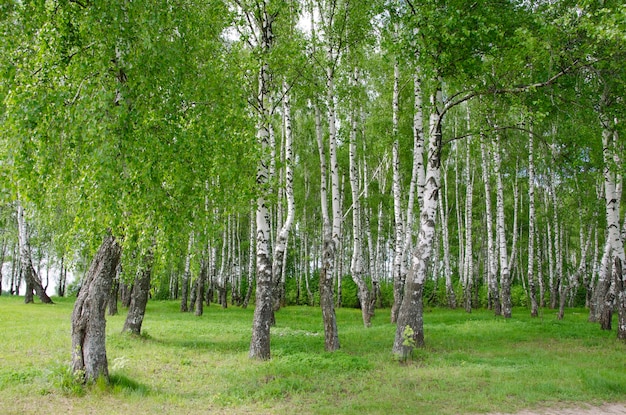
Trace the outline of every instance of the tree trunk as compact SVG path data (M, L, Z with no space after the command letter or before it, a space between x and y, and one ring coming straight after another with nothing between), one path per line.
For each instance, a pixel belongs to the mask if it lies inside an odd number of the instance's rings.
M551 287L551 302L550 304L552 309L556 309L557 298L561 290L561 286L563 283L563 268L561 226L560 225L558 215L558 203L556 195L556 175L553 168L550 174L550 191L552 195L553 213L554 252L555 268L555 278Z
M268 167L272 160L267 160L268 154L273 151L270 147L270 131L271 127L269 95L269 83L270 79L269 64L261 59L258 77L258 102L257 141L261 149L261 158L258 163L256 179L257 185L260 191L257 197L256 222L257 235L256 248L257 281L256 294L256 303L253 320L252 335L249 353L250 358L262 360L270 359L270 327L273 317L273 269L270 249L271 229L271 217L266 198L271 189L269 188L270 174ZM265 56L271 50L273 37L272 24L275 16L270 14L264 4L262 10L255 18L257 35L260 41L261 56Z
M398 124L399 100L399 67L396 61L394 67L393 108L393 131L394 139L392 151L392 158L393 180L392 188L394 207L394 228L395 230L393 266L394 302L391 311L391 323L397 322L397 315L403 299L404 283L404 276L402 273L402 254L404 246L404 238L403 233L404 229L402 213L401 199L402 191L401 187Z
M151 277L153 260L153 254L150 249L143 260L142 269L139 270L134 282L131 294L131 301L126 319L123 327L122 332L129 332L136 335L140 335L149 295Z
M108 309L108 315L113 316L118 314L118 293L120 285L119 276L120 267L119 264L116 270L116 274L114 278L112 283L112 287L108 301L107 307Z
M249 238L248 266L247 279L247 284L246 293L242 304L242 308L247 308L250 300L253 289L254 276L255 268L255 240L256 220L254 210L255 209L251 208L250 215Z
M337 329L337 318L335 314L333 286L333 273L337 260L337 250L339 246L341 227L341 209L339 191L339 166L337 162L337 127L335 117L335 101L333 77L333 69L329 67L327 71L327 83L328 129L330 175L331 187L332 227L327 210L324 228L324 248L322 254L323 266L320 275L320 303L322 307L322 315L324 323L324 347L326 351L331 352L339 349L339 337ZM326 205L326 192L324 192L322 204Z
M483 180L485 188L485 214L486 228L487 250L487 278L489 289L489 294L494 313L497 316L501 315L501 305L499 299L499 292L497 278L497 258L495 250L493 227L493 218L491 196L490 167L489 166L490 155L486 146L484 137L482 135L480 145L481 149L482 171Z
M464 284L465 296L464 294L465 304L465 311L470 313L472 309L473 268L472 230L473 187L473 176L471 170L471 165L470 154L472 137L470 135L466 142L465 183L466 189L465 212L465 244L464 265L463 263L464 270L463 275L465 280ZM471 131L469 107L467 110L467 128Z
M195 316L202 316L203 314L205 298L205 286L207 285L209 270L209 264L210 258L208 258L210 251L207 246L206 254L205 258L202 260L200 274L196 281L196 289Z
M506 318L511 318L512 311L511 294L511 286L506 237L504 206L504 192L501 169L500 136L499 132L496 132L494 144L494 151L493 155L494 163L494 171L496 178L496 225L498 241L500 264L500 278L501 296L502 316Z
M444 185L443 189L444 196L439 198L438 202L439 208L439 213L441 224L441 235L443 247L443 268L446 290L446 294L448 302L448 306L452 309L456 309L456 297L452 280L452 272L450 258L450 245L449 238L448 215L446 214L448 205L446 192L447 192L447 177L445 173L443 175Z
M532 124L530 124L530 131L528 137L528 180L529 184L528 191L529 203L528 248L528 268L527 275L529 287L529 293L531 309L531 317L538 317L538 305L536 295L536 284L537 278L534 269L534 264L535 250L534 246L535 230L535 196L534 192L535 184L534 153L534 134L532 128Z
M292 140L291 111L289 87L285 81L283 84L283 111L285 144L284 142L285 193L287 200L287 218L277 234L272 263L272 271L275 288L275 294L273 310L276 311L281 307L281 293L284 299L284 277L286 254L289 234L295 217L295 207L293 187L293 157Z
M17 206L18 236L20 248L20 255L21 271L23 278L26 283L25 303L33 303L33 292L35 292L42 302L48 304L54 304L45 291L32 263L30 242L27 225L24 216L24 209L18 201Z
M105 237L85 277L73 309L72 318L72 372L77 376L81 376L85 381L90 382L102 377L108 382L109 378L105 343L106 339L106 330L105 310L111 287L121 255L121 249L114 237L109 235Z
M189 237L187 251L185 259L185 266L182 280L181 285L181 299L180 312L188 312L189 310L188 304L189 298L190 271L191 257L191 253L193 245L194 238L193 231L191 231Z
M618 324L617 337L621 340L626 340L626 277L623 272L621 259L617 256L615 256L613 271L614 285L615 283L617 298Z
M413 252L413 259L404 289L404 298L398 314L397 328L392 352L398 358L402 360L409 358L414 347L420 347L424 345L423 319L423 286L427 276L430 258L432 253L436 226L436 215L441 175L441 153L442 139L441 118L437 106L441 101L441 92L439 84L436 93L431 99L430 135L425 187L424 194L423 209L420 215L420 227L417 244Z

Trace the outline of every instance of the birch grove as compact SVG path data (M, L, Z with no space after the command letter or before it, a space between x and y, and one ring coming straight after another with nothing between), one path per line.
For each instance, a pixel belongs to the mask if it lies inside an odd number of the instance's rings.
M403 361L427 341L425 307L491 308L496 316L513 319L513 307L528 307L533 318L558 307L558 318L568 319L570 307L589 307L589 319L610 330L614 309L618 314L618 337L626 337L625 309L624 126L623 7L606 3L569 6L561 2L460 4L443 7L435 2L374 4L335 0L280 1L216 0L175 9L159 0L152 9L130 2L118 13L99 5L60 1L57 11L10 0L1 20L0 105L2 199L0 203L2 286L12 295L25 293L25 302L52 302L47 292L75 293L93 258L104 255L116 270L114 288L106 293L110 311L116 309L119 294L130 309L126 330L139 334L148 297L179 302L182 313L193 309L199 317L211 302L253 308L249 357L263 360L270 359L270 328L293 304L322 307L320 327L327 352L341 348L337 307L360 307L364 328L383 323L374 318L376 307L388 310L395 329L392 353ZM113 269L92 272L84 281L106 291ZM107 375L105 361L93 373ZM97 252L106 233L107 252Z

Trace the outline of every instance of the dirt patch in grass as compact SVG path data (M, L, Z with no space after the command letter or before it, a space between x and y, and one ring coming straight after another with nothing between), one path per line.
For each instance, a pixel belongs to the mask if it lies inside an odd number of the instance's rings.
M569 408L554 408L534 410L525 410L517 413L514 415L626 415L626 405L619 403L614 403L610 404L606 404L599 406L594 406L588 405ZM494 413L490 415L511 415L513 414L498 413Z

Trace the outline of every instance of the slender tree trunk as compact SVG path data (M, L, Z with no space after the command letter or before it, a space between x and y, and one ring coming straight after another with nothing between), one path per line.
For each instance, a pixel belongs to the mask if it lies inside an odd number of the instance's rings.
M535 179L534 156L534 135L531 122L528 138L528 195L529 199L528 252L528 269L527 273L529 288L529 293L531 309L531 317L538 317L538 305L536 295L536 288L537 278L535 272L534 262L535 252L534 244L535 232Z
M293 187L293 160L291 114L291 110L289 88L286 82L283 85L283 113L285 134L285 158L284 162L285 168L285 192L287 200L287 218L280 229L276 239L276 244L274 248L274 254L272 263L273 267L272 271L274 280L276 284L282 283L284 292L284 275L285 255L287 248L288 238L295 216L295 207ZM280 287L275 287L274 310L277 311L280 307Z
M4 263L7 245L7 240L8 239L4 238L2 240L0 256L0 295L2 295L2 291L3 289L2 285L4 276L2 271Z
M561 228L558 217L558 206L556 194L556 175L553 169L551 172L551 182L550 184L552 197L553 211L553 222L554 244L555 274L555 279L551 287L551 301L550 308L555 309L556 307L558 294L560 293L560 288L563 283L563 269L562 246Z
M472 138L471 136L466 140L465 181L466 190L465 211L465 239L464 270L463 274L465 279L464 287L465 291L465 308L466 312L470 313L472 309L473 268L472 232L473 220L472 214L473 202L473 176L471 170L471 162L470 158L471 152L471 144ZM470 119L470 112L468 107L467 112L467 124L468 130L471 130Z
M402 273L402 256L404 245L404 238L403 234L404 228L402 213L401 198L402 194L400 174L400 161L399 148L398 125L399 99L399 69L398 62L394 63L394 75L392 119L394 140L393 144L392 153L393 182L392 186L394 206L394 227L395 231L393 264L394 302L391 311L391 323L397 322L397 315L403 299L404 283L404 276Z
M447 195L447 174L443 173L444 186L442 190L443 194L443 197L439 197L438 206L439 204L439 213L441 224L441 233L443 248L443 268L448 305L451 309L456 309L456 297L452 280L452 271L450 261L450 252L449 233L447 209L448 208Z
M332 226L330 244L324 243L324 256L329 272L324 277L325 281L319 285L324 285L323 292L322 311L324 319L325 335L325 351L334 351L340 349L335 312L333 306L332 274L337 262L337 252L340 246L342 221L341 201L339 168L337 158L337 134L335 105L334 72L333 67L327 67L327 95L329 142L329 156L331 189ZM329 50L330 61L333 61L333 52Z
M112 287L108 301L108 306L107 304L108 311L108 315L113 316L118 314L118 293L120 285L119 276L121 266L119 264L116 270L116 274L112 282Z
M250 215L249 238L248 265L247 280L247 287L246 292L242 306L245 309L248 305L252 294L255 270L255 239L256 222L255 213L253 208L251 208Z
M106 329L105 310L111 287L121 255L121 249L114 237L109 235L105 237L84 279L72 312L72 372L86 381L91 382L101 377L109 381L108 366L106 352Z
M151 248L143 259L141 267L136 276L131 295L131 301L126 319L123 327L122 332L129 332L136 335L140 335L149 295L153 261L153 254Z
M619 256L615 256L613 270L614 283L616 287L618 317L618 324L617 337L621 340L626 340L626 279L624 274L621 260Z
M30 242L27 224L24 217L24 210L21 204L18 201L17 206L18 237L20 248L20 256L21 270L23 278L26 283L25 303L33 303L33 292L35 292L42 302L48 304L54 303L46 293L38 276L32 264Z
M498 237L498 241L500 264L500 275L501 297L502 315L506 318L510 318L512 313L511 294L511 286L509 264L508 260L507 245L504 209L504 190L501 170L500 135L498 131L495 136L493 157L494 161L494 171L496 178L496 207L497 211L496 220L496 226Z
M485 139L482 135L480 141L482 164L482 174L485 187L485 212L486 228L487 250L487 279L489 288L489 292L495 316L501 315L501 305L499 299L499 291L497 277L497 258L495 250L493 227L493 219L491 195L490 169L489 164L490 156L485 143Z
M361 206L359 198L359 170L357 162L357 119L356 110L353 109L351 115L351 127L349 147L349 174L352 199L352 232L353 240L352 255L350 269L352 278L357 287L362 316L363 323L365 327L371 327L371 319L373 312L373 305L370 300L370 290L364 278L363 266L362 243L361 220ZM353 83L355 86L358 82L358 72L355 68Z
M210 258L208 257L210 253L208 245L207 247L206 254L201 263L201 268L199 276L196 281L197 286L196 290L197 294L195 305L195 316L203 316L205 297L205 286L207 285L209 270L209 264Z
M189 310L188 304L189 298L190 271L191 259L191 253L194 239L193 230L189 236L187 251L185 261L185 266L182 280L181 285L182 285L181 294L181 301L180 312L188 312Z

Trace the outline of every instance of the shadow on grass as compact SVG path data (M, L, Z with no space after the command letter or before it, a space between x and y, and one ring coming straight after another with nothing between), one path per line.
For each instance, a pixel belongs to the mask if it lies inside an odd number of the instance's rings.
M116 393L121 393L129 395L140 396L147 396L151 394L151 391L149 387L134 380L121 373L114 373L110 375L110 382L108 388L111 392Z

